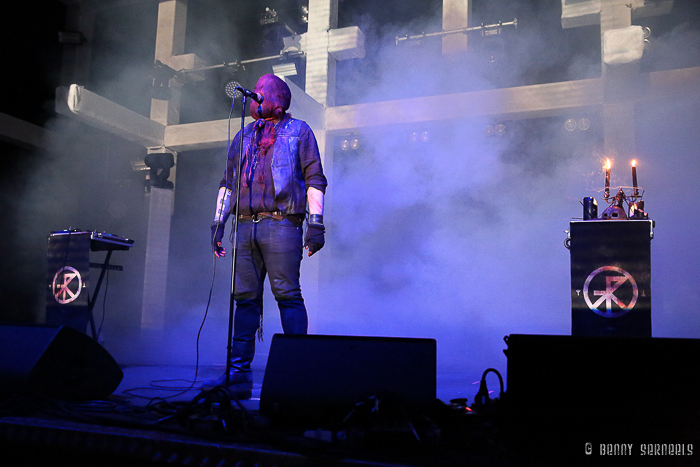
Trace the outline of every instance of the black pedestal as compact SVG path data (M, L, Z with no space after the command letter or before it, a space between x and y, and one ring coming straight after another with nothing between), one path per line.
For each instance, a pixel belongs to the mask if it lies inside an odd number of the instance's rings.
M585 221L572 221L570 225L571 288L572 304L572 335L591 336L614 336L651 337L650 244L653 237L653 220L589 220Z
M52 233L48 238L47 302L45 323L54 326L66 326L85 333L89 323L93 338L98 339L92 312L103 280L108 270L123 270L122 266L110 265L110 258L114 250L127 250L134 244L133 240L102 232L90 231L67 230ZM89 296L89 268L101 269L92 297ZM105 251L106 255L103 263L94 263L89 261L90 251L97 252Z
M49 235L48 240L48 261L47 280L48 284L46 314L46 324L56 326L67 326L85 333L89 322L88 308L89 304L88 290L89 282L89 258L91 239L90 233L71 233L64 235Z

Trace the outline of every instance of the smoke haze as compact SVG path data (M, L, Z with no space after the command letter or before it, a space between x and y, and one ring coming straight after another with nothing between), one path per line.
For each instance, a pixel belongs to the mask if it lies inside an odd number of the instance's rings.
M563 116L520 121L479 118L379 127L356 133L361 149L343 151L336 137L327 203L325 249L302 264L302 289L310 305L310 332L321 334L428 337L438 341L438 372L459 374L465 385L479 378L483 370L491 366L506 374L503 336L514 333L569 334L571 322L569 251L563 245L570 219L582 217L581 198L595 196L602 212L602 117L597 111L571 114L570 119L589 118L589 130L565 131ZM170 245L166 326L161 340L144 346L139 330L146 234L143 174L132 170L131 162L144 156L146 150L60 117L45 126L76 141L74 153L33 156L31 171L3 187L3 203L13 215L22 274L30 275L38 296L43 296L46 236L50 231L75 227L107 231L137 240L132 250L114 256L125 272L111 274L104 331L105 345L122 363L195 363L194 343L213 283L211 306L200 340L201 364L224 363L230 275L230 260L217 260L215 280L208 234L219 181L225 165L225 148L179 153ZM519 20L518 29L505 29L502 37L470 39L470 53L443 58L438 40L415 46L395 43L395 36L440 30L440 3L432 2L423 11L411 2L397 9L421 11L386 22L348 0L340 3L339 26L359 25L367 37L367 58L338 62L337 104L343 105L480 90L600 76L599 28L560 29L560 2L474 2L475 24ZM635 108L639 180L650 217L657 222L652 248L652 322L654 337L700 338L700 293L695 285L700 274L699 212L697 198L700 99L695 94L679 100L638 102ZM91 90L146 116L151 105L148 93L155 35L155 4L123 6L103 13L98 22ZM254 57L259 52L256 21L244 18L223 1L189 1L187 50L215 63ZM696 8L676 0L673 15L652 20L655 32L642 63L643 72L699 65L700 47ZM226 118L231 103L214 96L219 83L217 75L184 89L182 122ZM266 286L265 305L265 341L259 345L255 366L263 368L272 333L281 332L276 304ZM629 160L614 160L612 186L630 186ZM307 273L318 262L318 290ZM44 302L33 302L32 315L40 319ZM505 124L505 134L488 135L486 129ZM78 144L87 134L94 143L87 148ZM251 6L244 13L252 18L259 11Z

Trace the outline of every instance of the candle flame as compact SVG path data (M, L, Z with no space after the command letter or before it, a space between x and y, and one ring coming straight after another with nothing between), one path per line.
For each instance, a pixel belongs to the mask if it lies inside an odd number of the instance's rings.
M636 160L632 160L631 165L632 167L636 167L636 162L637 164Z
M611 168L611 162L609 158L606 159L606 163L604 167L604 168L608 170Z

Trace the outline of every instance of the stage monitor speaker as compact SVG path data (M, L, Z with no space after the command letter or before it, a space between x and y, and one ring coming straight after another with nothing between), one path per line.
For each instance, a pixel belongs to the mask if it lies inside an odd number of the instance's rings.
M276 420L312 422L316 421L333 420L341 421L353 408L355 404L369 397L390 394L398 399L408 409L422 410L432 406L436 398L436 343L435 339L370 337L319 335L294 335L274 334L272 341L260 397L260 413Z
M100 399L108 396L117 388L123 377L123 373L111 355L100 345L85 334L68 327L30 326L5 325L0 327L0 353L2 357L0 365L0 390L26 390L36 392L54 398L68 400L79 400Z
M700 409L700 401L697 396L700 391L700 371L695 361L700 352L700 339L528 335L513 334L507 337L508 401L525 418L567 418L571 420L603 420L618 419L636 415L647 417L658 414L673 418L684 417Z

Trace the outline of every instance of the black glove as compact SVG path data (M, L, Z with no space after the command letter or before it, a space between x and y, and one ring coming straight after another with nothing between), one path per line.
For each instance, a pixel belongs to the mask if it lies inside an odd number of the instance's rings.
M220 223L215 222L211 224L212 251L218 256L225 256L225 250L222 246L222 241L224 233L225 223Z
M309 250L309 257L319 250L325 245L325 227L322 225L313 224L307 226L307 230L305 236L304 247Z

